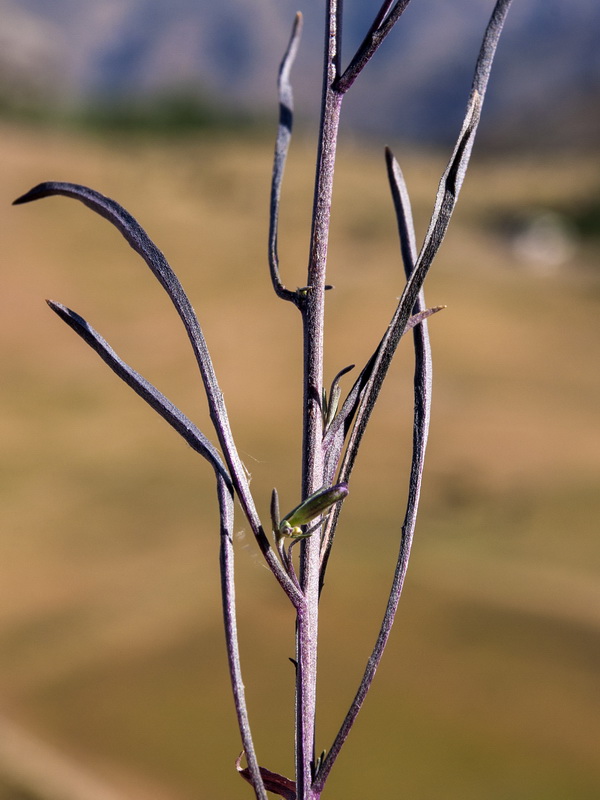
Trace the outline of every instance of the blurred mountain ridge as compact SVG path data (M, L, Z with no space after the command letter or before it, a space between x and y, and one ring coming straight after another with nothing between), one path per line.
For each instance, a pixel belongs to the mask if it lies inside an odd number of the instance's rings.
M318 111L323 31L323 3L298 3L293 0L228 0L222 4L204 0L104 0L96 4L71 0L0 0L0 82L2 95L39 96L67 106L111 101L126 103L172 90L196 92L216 103L248 110L275 111L275 84L277 68L289 34L294 14L300 8L305 18L304 36L293 77L297 111L311 119ZM596 44L600 30L600 3L593 0L515 0L500 45L482 132L488 143L534 143L594 145L600 133L600 50ZM345 112L355 129L435 143L453 137L459 126L480 41L493 5L492 0L422 0L411 4L347 99ZM346 64L380 5L379 0L345 3L344 60Z

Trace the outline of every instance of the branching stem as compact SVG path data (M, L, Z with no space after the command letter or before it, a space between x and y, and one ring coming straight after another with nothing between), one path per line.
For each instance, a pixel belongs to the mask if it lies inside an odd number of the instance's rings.
M383 0L372 24L345 71L341 70L342 0L327 0L322 98L306 287L291 292L281 282L277 241L282 179L292 131L293 101L290 73L299 42L303 18L297 15L279 73L278 85L280 114L272 177L268 253L271 278L276 295L300 309L303 328L303 368L302 502L280 522L276 491L273 495L271 514L277 554L267 538L234 440L226 408L198 318L182 286L164 256L133 217L116 202L83 185L51 182L41 184L14 201L18 204L57 194L77 199L111 222L136 252L140 254L171 299L188 334L201 373L209 411L223 456L201 431L155 387L121 359L110 346L83 318L61 304L50 302L51 308L142 398L212 465L216 475L220 515L220 559L224 623L230 676L247 768L237 770L251 783L257 800L267 800L267 790L287 800L318 800L333 765L361 709L389 637L405 579L417 513L429 421L431 366L425 318L441 308L425 309L421 286L447 231L471 153L496 47L511 0L497 0L480 50L463 125L439 188L430 222L421 250L417 252L408 195L399 166L388 150L387 162L407 281L391 321L338 413L338 381L348 368L337 374L327 403L323 393L324 315L329 234L338 133L343 97L404 12L411 0ZM315 761L318 617L319 597L341 505L362 439L401 336L413 326L415 353L413 452L406 507L392 587L380 630L354 699L325 758ZM239 502L270 569L296 610L295 782L259 765L251 735L240 664L236 616L233 550L234 495ZM300 569L297 577L290 549L300 542ZM286 550L281 536L295 537Z

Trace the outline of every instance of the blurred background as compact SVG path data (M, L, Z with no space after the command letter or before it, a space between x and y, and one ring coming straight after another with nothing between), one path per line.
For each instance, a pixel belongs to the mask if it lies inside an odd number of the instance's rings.
M246 2L3 0L0 4L0 226L3 292L0 398L0 798L230 800L252 793L233 768L240 747L228 682L220 609L217 512L211 470L50 312L42 300L50 296L81 313L125 359L212 434L190 347L170 303L145 266L108 223L64 197L11 209L12 200L43 179L88 184L122 203L142 224L178 273L200 316L263 520L275 485L286 508L297 504L300 476L301 334L298 314L272 293L266 261L271 154L276 117L275 77L297 4L284 0ZM422 504L408 580L395 628L372 692L323 795L329 797L407 796L415 800L592 800L600 796L600 582L599 261L600 6L593 0L515 0L500 47L473 159L452 225L426 285L428 303L448 306L430 322L434 361L433 417ZM412 5L345 101L330 247L326 375L367 360L390 319L404 285L382 147L391 145L406 174L421 239L463 113L478 45L493 4L490 0L423 0ZM328 747L350 703L379 627L395 562L410 457L412 359L409 341L401 346L355 474L323 594L317 748ZM236 528L239 616L244 674L260 763L287 776L293 773L293 615L239 515ZM280 247L283 279L289 287L304 285L319 100L323 3L305 3L305 34L294 73L297 125L283 192ZM347 1L344 57L348 60L380 3Z

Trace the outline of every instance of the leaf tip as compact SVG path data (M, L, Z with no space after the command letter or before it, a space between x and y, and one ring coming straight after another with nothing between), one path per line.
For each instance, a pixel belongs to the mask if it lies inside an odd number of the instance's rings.
M13 206L24 204L30 201L35 198L30 196L33 190L30 190L12 201Z
M59 315L63 316L68 314L68 309L62 304L56 301L50 299L46 299L45 303L46 302L50 309Z
M45 197L53 193L51 187L56 184L49 182L43 182L38 184L28 191L13 201L12 205L20 205Z

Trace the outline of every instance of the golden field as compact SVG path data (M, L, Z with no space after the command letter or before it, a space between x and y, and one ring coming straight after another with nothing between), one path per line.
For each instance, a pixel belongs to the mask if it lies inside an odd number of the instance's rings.
M257 138L190 141L106 140L7 126L0 129L3 312L1 318L0 726L14 724L126 797L234 800L251 794L232 766L240 748L229 689L220 616L217 513L211 470L50 312L42 300L50 296L82 314L126 360L211 433L191 350L171 304L145 266L110 225L80 204L60 197L13 209L9 202L43 179L88 184L119 201L139 220L178 273L200 316L259 507L267 521L270 490L277 485L284 507L298 503L301 336L298 313L272 293L265 259L271 142ZM372 692L324 793L324 798L406 797L412 800L592 800L600 796L600 498L599 239L578 239L565 265L544 272L524 265L495 221L536 208L572 208L598 193L597 161L586 156L485 157L476 150L450 231L426 285L427 302L448 307L430 321L434 368L433 416L420 519L398 622ZM318 749L327 748L353 695L380 621L396 555L409 457L411 421L411 346L406 340L385 389L346 503L323 598ZM363 364L380 338L402 289L401 267L382 151L347 141L340 149L330 252L326 364L329 378L348 363ZM238 517L237 557L243 665L259 759L267 768L290 775L293 761L293 615ZM301 140L293 145L284 190L280 239L283 280L292 288L304 284L312 189L313 145ZM423 235L445 156L395 148L412 192L418 231ZM5 798L31 796L7 768Z

